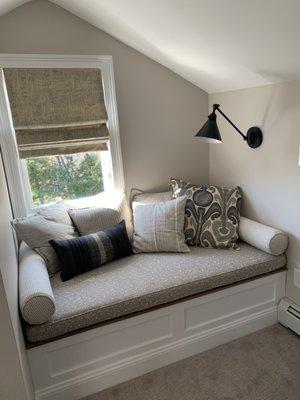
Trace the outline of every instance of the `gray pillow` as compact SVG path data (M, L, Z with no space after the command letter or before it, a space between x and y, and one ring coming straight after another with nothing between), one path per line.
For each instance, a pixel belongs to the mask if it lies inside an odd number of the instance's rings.
M133 213L135 208L135 207L140 204L148 204L162 202L167 201L172 199L172 194L170 191L164 192L146 192L138 191L140 192L132 196L132 207ZM132 189L135 190L137 189Z
M186 200L186 196L184 196L177 199L164 202L140 205L136 205L134 211L134 247L136 252L189 252L189 249L185 242L183 231L184 223L184 216Z
M216 248L237 248L236 242L238 238L238 229L239 225L242 196L242 192L240 187L229 188L221 186L216 186L196 185L177 179L171 179L171 188L174 198L185 195L187 198L185 213L185 222L184 231L187 245Z
M29 247L33 249L45 260L49 275L52 276L60 270L59 261L54 251L49 244L49 240L61 239L68 239L78 236L67 212L67 208L63 202L59 202L40 210L37 215L15 219L12 224L17 233L18 239L25 242Z
M132 239L133 232L132 219L132 214L125 194L118 195L114 194L110 199L109 196L103 196L102 200L99 201L99 207L84 208L78 209L70 209L69 214L78 231L81 236L98 232L113 226L123 220L125 220L126 227L129 238Z
M68 208L66 204L62 200L50 205L40 208L37 214L42 216L46 219L55 222L71 226L73 226L72 221L68 213Z

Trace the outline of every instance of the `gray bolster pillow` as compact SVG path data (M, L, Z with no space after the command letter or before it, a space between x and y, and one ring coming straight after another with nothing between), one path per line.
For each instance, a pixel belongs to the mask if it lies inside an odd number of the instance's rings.
M30 248L22 241L20 248L19 255L19 300L20 310L24 320L30 324L41 324L47 322L55 312L55 301L46 265L42 257L38 255L35 251Z
M276 256L284 253L288 246L288 235L285 233L279 230L257 222L247 218L241 216L239 227L239 235L240 239L249 244L259 249L268 253Z

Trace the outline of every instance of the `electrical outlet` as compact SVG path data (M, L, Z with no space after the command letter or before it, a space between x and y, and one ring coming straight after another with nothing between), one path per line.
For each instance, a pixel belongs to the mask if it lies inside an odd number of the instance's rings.
M300 270L299 268L295 268L294 271L294 285L298 287L299 289L300 287Z

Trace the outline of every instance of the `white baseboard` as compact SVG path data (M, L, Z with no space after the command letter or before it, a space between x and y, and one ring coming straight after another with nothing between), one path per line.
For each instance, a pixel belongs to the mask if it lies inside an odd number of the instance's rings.
M284 294L285 271L269 276L170 306L93 330L28 350L36 391L36 400L76 400L185 358L202 352L273 324L277 323L277 303ZM129 337L117 348L113 347L113 342L119 337L130 335L134 331L140 332L133 343ZM94 353L92 359L80 350L82 346L89 353L91 345ZM79 348L78 358L71 355ZM108 347L111 339L111 353ZM105 342L105 350L100 346Z

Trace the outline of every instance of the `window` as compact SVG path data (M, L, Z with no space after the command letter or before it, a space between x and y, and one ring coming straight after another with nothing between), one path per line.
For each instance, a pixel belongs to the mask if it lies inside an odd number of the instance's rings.
M62 198L66 200L82 199L83 206L85 198L113 189L124 190L124 185L113 74L111 57L79 56L55 56L55 61L50 56L13 56L0 56L0 79L0 140L14 214L16 216L22 216L30 212L35 208ZM42 71L48 68L61 76L62 69L66 70L65 79L55 83L60 91L64 111L73 109L70 101L74 96L64 96L66 81L79 69L88 71L88 75L92 76L92 71L101 71L102 81L101 95L105 103L106 109L97 120L93 104L85 109L91 112L85 119L84 108L96 96L87 85L93 81L84 77L84 85L75 97L79 98L84 90L88 94L82 106L75 104L73 116L81 115L77 122L56 111L57 121L41 112L42 118L38 118L34 107L25 114L27 103L21 103L17 85L13 84L14 98L11 94L11 88L5 79L6 70L21 67ZM37 89L32 95L32 105L37 97L40 103L44 101ZM44 91L54 87L43 80ZM49 104L55 108L55 103L51 100ZM13 82L20 81L20 75ZM14 112L18 107L22 112ZM26 115L31 117L26 120Z
M30 187L30 191L33 207L37 207L57 200L62 197L65 200L73 200L95 195L105 191L105 183L109 183L113 177L110 170L104 169L108 166L105 162L105 152L87 152L68 155L62 155L48 156L37 158L30 158L26 160L26 166ZM104 184L103 175L108 178Z

